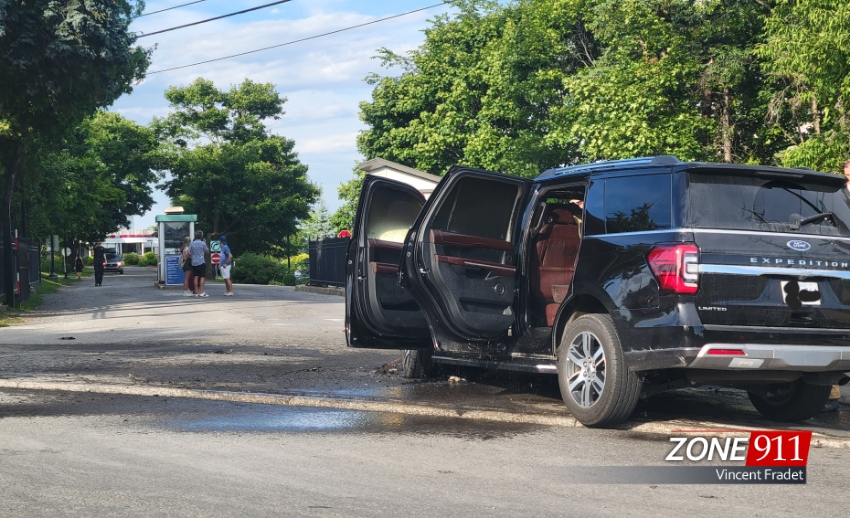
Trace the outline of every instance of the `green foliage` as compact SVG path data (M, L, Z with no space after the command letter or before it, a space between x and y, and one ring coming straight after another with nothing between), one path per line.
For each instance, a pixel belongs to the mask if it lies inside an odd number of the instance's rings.
M19 177L32 173L42 153L53 148L56 141L97 109L109 105L122 94L131 91L131 85L143 77L149 63L150 51L135 45L135 34L128 30L129 25L141 12L145 3L140 1L116 0L111 2L74 0L59 2L52 0L13 1L0 0L0 172L4 180L3 196L0 200L0 231L4 248L4 270L0 275L6 290L6 302L10 303L12 278L11 259L11 219L13 201L20 207L24 198L17 191L22 183Z
M286 282L288 272L286 267L277 260L266 255L255 254L250 252L241 255L235 260L232 275L232 282L250 284L260 284L264 285L277 283L278 284ZM291 278L294 286L294 274Z
M584 42L578 31L574 12L559 5L564 2L522 2L506 8L492 2L464 2L461 13L452 19L447 15L438 17L426 32L426 43L404 58L382 48L380 57L384 66L402 68L399 78L371 76L366 80L375 86L371 102L361 103L361 118L370 128L358 136L358 148L368 158L382 157L440 176L453 164L470 165L530 177L535 176L543 169L559 164L572 151L563 148L560 142L544 138L550 130L548 118L550 107L562 105L568 100L560 82L564 73L580 65L582 58L577 50Z
M141 265L143 259L144 261L144 265L151 266L156 266L158 263L158 259L156 254L152 251L148 251L142 256L144 257L139 258L139 264Z
M92 256L91 256L85 255L87 256L83 256L83 262L85 266L92 266L94 260Z
M140 258L139 254L132 252L130 252L123 255L124 263L127 265L134 266L139 264Z
M299 226L299 245L296 251L307 250L309 240L313 240L322 239L328 237L336 237L339 231L332 222L331 216L324 201L320 199L318 203L306 219L302 220Z
M338 195L339 199L344 201L343 205L331 216L331 224L336 228L341 230L346 229L353 232L354 218L365 172L354 167L354 178L340 185L338 189Z
M282 107L286 100L279 95L271 84L260 84L247 80L227 91L217 89L212 82L200 78L188 87L172 87L165 93L173 111L167 118L155 120L154 126L161 137L168 142L166 161L173 179L166 184L167 193L190 213L198 214L198 226L213 234L226 234L232 248L241 252L270 253L283 245L289 235L295 237L297 221L305 218L319 191L306 177L307 167L299 161L294 150L294 141L269 133L264 124L265 119L278 119L283 113Z
M51 272L51 260L49 252L48 254L42 254L40 261L40 271L48 273ZM57 253L53 255L54 263L54 271L58 273L62 271L62 263L63 259L61 254Z
M821 170L840 171L842 165L850 156L850 117L847 106L850 99L850 4L843 0L824 0L797 2L779 0L766 20L763 42L756 47L756 54L764 60L764 69L777 83L773 89L766 89L766 95L771 95L769 117L777 125L783 124L785 140L791 145L779 156L783 165L809 167Z
M358 136L358 148L366 158L381 157L439 175L451 164L471 165L530 178L550 166L660 154L673 154L684 160L779 164L837 171L850 154L850 3L841 0L795 1L742 0L735 2L676 0L517 0L501 3L469 0L455 2L458 11L433 19L422 46L403 57L383 48L378 55L385 67L398 71L396 76L371 75L365 80L374 87L371 100L361 104L361 118L369 128ZM339 187L340 198L346 202L331 220L339 227L350 225L364 173L355 170L355 178Z
M153 131L113 113L99 112L84 121L52 152L44 154L39 160L37 173L27 188L30 212L42 216L28 225L37 233L46 234L58 232L89 242L129 224L129 216L143 214L153 206L152 188L159 175L153 171L159 166L158 144Z

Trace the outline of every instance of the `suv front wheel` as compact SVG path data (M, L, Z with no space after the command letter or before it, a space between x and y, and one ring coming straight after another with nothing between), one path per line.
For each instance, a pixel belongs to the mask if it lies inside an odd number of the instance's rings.
M559 384L562 397L570 413L585 426L592 427L614 426L628 419L636 407L640 392L641 381L637 374L629 370L625 364L621 343L610 316L602 314L586 314L575 319L566 326L559 346L557 363Z

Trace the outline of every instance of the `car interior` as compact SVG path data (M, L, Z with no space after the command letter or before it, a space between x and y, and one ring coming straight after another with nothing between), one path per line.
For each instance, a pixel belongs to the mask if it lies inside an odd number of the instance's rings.
M529 274L529 293L532 322L538 326L552 327L559 306L567 295L573 276L581 238L581 223L583 216L584 190L560 190L544 194L543 201L538 204L532 217L528 270Z
M388 329L395 327L425 327L424 317L412 296L397 283L398 270L405 236L421 209L422 202L412 194L398 189L388 188L376 191L366 218L366 246L365 251L368 268L365 272L367 289L369 293L368 301L374 301L366 305L372 320Z

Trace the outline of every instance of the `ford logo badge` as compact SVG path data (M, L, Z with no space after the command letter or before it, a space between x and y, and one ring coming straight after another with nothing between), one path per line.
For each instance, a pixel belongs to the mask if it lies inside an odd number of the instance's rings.
M810 250L811 246L808 242L801 240L791 240L787 242L787 245L790 249L798 251L805 251Z

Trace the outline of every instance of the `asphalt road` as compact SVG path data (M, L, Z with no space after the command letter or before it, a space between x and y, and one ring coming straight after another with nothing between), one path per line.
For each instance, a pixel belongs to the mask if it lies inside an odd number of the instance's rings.
M766 427L778 426L760 419L741 395L732 391L695 390L659 396L643 403L632 421L621 430L590 430L573 426L559 399L554 378L457 371L426 381L403 380L395 370L396 353L346 349L342 333L343 304L341 297L300 292L284 287L236 286L234 297L223 297L223 285L208 284L209 299L183 298L179 289L155 289L153 269L127 268L125 275L108 275L102 288L87 280L61 291L20 324L0 331L0 516L426 516L480 513L489 516L677 516L686 512L698 516L827 516L844 510L844 468L849 461L847 406L796 428L813 430L824 440L812 448L806 486L613 484L588 476L585 468L597 466L663 466L672 429Z

